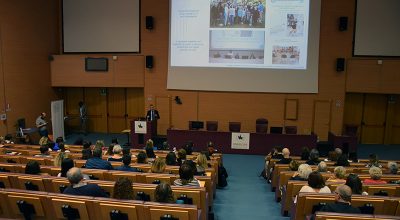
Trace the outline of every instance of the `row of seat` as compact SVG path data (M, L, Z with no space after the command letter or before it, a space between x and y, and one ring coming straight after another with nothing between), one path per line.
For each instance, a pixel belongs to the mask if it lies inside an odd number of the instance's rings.
M134 200L122 200L102 198L86 197L79 197L60 194L56 193L38 192L14 189L0 189L0 217L5 218L22 219L20 218L31 219L80 219L84 220L95 219L118 219L122 220L126 219L135 220L153 220L168 219L191 220L202 219L202 210L197 209L196 205L172 204L164 204L152 202L146 202Z

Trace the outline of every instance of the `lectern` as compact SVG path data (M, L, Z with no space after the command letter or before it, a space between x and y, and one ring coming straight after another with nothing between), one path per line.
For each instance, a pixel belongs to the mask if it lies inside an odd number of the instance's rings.
M133 121L133 119L130 123L131 127L131 144L132 148L142 148L144 147L147 140L152 138L153 136L153 125L154 121Z

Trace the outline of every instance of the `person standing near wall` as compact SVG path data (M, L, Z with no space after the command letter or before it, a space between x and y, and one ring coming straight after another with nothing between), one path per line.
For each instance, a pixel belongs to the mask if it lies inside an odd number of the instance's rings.
M44 112L43 111L37 119L36 120L36 124L35 122L37 129L38 127L38 130L40 137L48 137L48 133L47 126L48 122L46 120L46 113Z
M83 101L81 101L77 104L79 105L79 109L80 125L80 129L82 133L87 134L87 110L86 106Z

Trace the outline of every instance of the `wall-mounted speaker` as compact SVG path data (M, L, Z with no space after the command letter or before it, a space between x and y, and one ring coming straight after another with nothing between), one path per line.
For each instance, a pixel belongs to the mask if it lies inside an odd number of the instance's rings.
M345 58L337 58L336 65L336 71L341 72L345 70Z
M153 27L154 23L153 18L152 16L146 16L146 29L150 30L154 28L154 25Z
M150 56L146 56L146 68L150 68L149 69L153 68L153 56L149 55Z
M342 31L346 31L348 27L348 17L340 17L339 20L339 30Z

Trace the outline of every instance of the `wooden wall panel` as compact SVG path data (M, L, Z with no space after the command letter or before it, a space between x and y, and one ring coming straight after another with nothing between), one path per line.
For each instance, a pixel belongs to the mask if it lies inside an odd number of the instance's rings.
M318 139L321 140L327 140L328 132L330 131L331 119L331 101L329 100L315 100L314 105L314 113L313 128L313 132L318 135Z
M113 133L119 133L123 130L127 128L126 119L125 117L126 113L126 104L125 89L121 88L109 88L107 94L107 110L108 128L108 132Z
M144 87L144 77L145 61L144 56L118 56L117 60L113 61L114 63L114 87Z
M359 93L366 92L375 93L380 90L381 84L381 79L380 75L381 71L381 65L377 64L376 60L349 60L347 63L347 78L346 91L349 92L361 92Z
M400 60L383 60L382 67L382 93L389 94L400 94Z
M361 130L361 143L368 144L383 144L384 140L385 129L387 106L387 99L386 95L374 94L366 94L364 102L363 123Z
M127 91L127 106L128 124L130 120L135 120L139 117L145 117L145 113L144 108L145 110L144 101L144 92L143 88L128 88ZM127 128L131 125L126 125L128 126Z
M101 94L99 88L85 88L85 100L87 108L88 116L88 131L102 132L106 133L107 131L107 97L105 94Z

